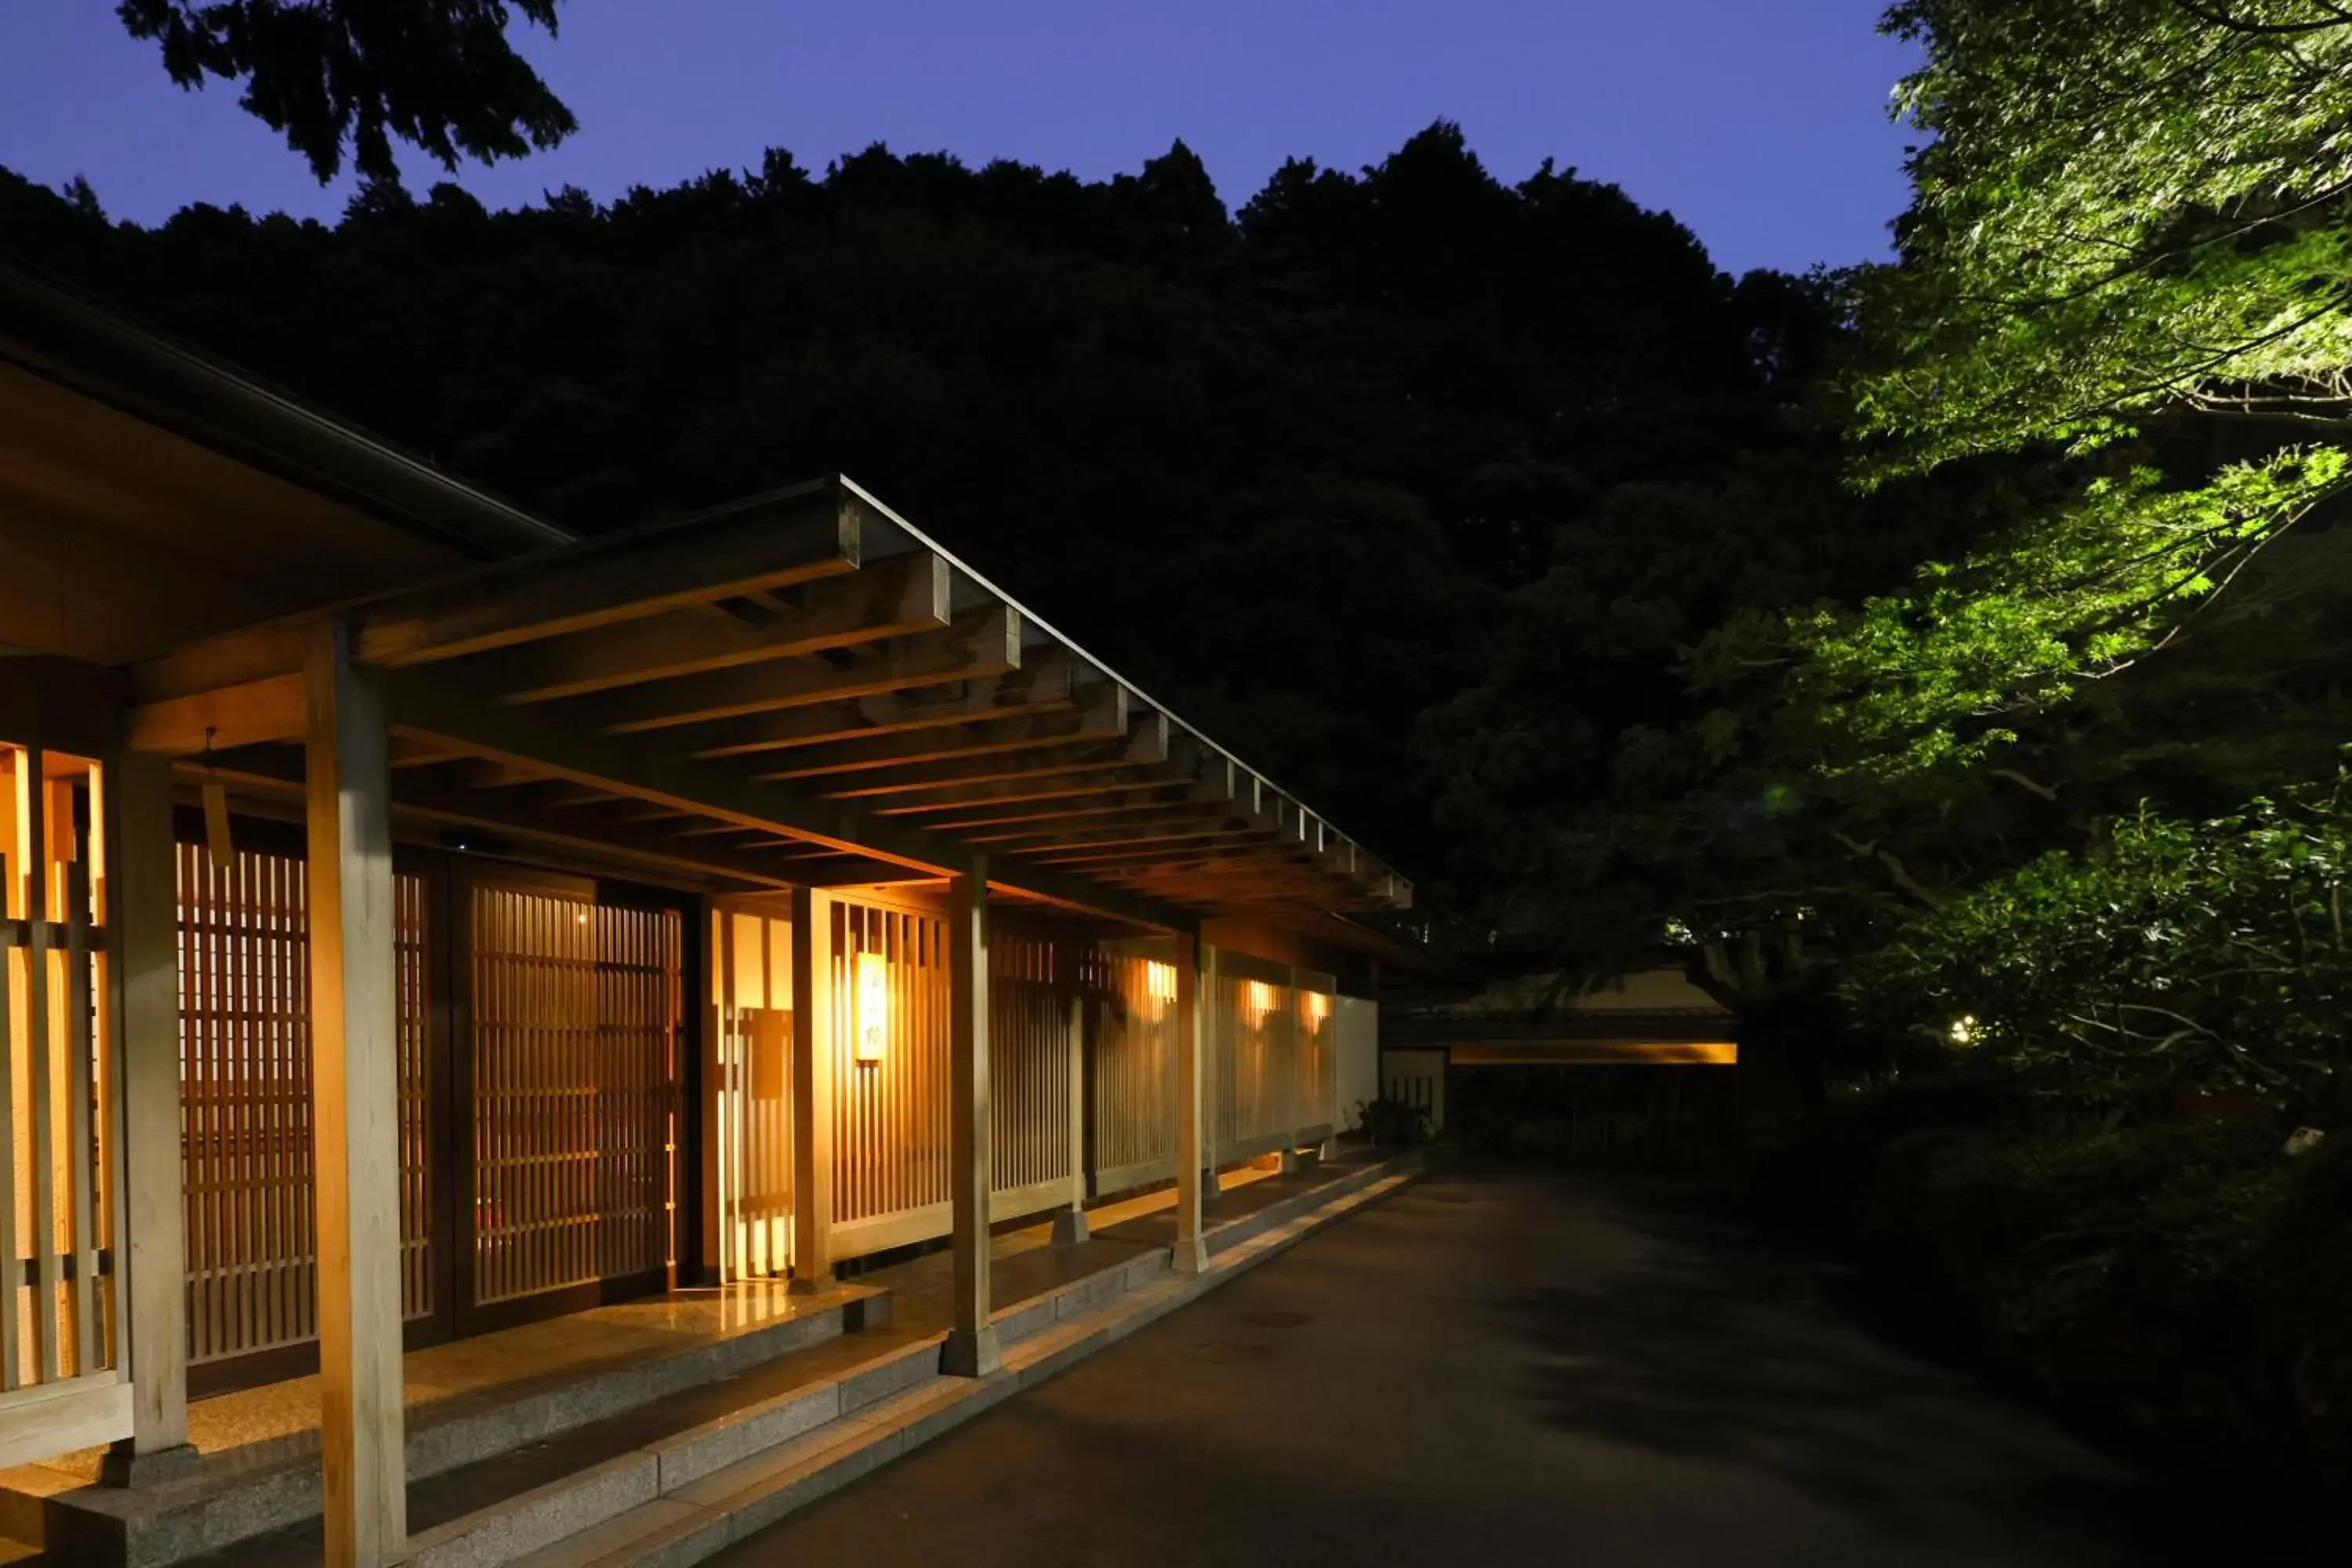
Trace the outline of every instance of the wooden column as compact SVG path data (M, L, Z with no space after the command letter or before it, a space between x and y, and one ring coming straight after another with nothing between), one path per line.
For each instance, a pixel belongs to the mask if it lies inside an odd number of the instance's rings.
M977 857L970 872L951 878L947 939L950 980L951 1094L950 1123L954 1282L953 1319L941 1365L950 1375L981 1377L1001 1366L1001 1352L991 1317L990 1195L992 1160L989 1041L989 922L985 858Z
M1187 932L1177 935L1175 963L1176 1123L1174 1151L1177 1192L1173 1268L1183 1275L1205 1272L1207 1258L1202 1231L1204 1145L1203 1131L1203 1021L1201 946L1197 934Z
M793 895L792 937L793 1051L792 1072L793 1257L791 1290L801 1294L830 1288L833 1273L830 1246L835 1008L834 899L823 890L799 888Z
M342 1568L382 1568L406 1557L397 1127L396 962L386 731L381 700L370 677L352 663L348 626L337 622L313 629L306 650L308 863L318 1259L317 1277L326 1562Z
M193 1459L186 1437L186 1316L175 855L169 762L158 756L130 752L110 768L107 791L115 821L108 864L108 910L123 1075L121 1111L126 1180L121 1222L130 1261L127 1285L129 1362L133 1385L133 1434L128 1452L110 1455L110 1465L130 1484L171 1461L162 1456Z
M1089 1232L1085 1205L1088 1194L1087 1131L1088 1117L1088 1087L1085 1033L1086 1002L1079 984L1081 944L1066 941L1056 947L1055 972L1066 993L1064 1001L1067 1046L1068 1144L1070 1191L1066 1205L1055 1213L1052 1237L1055 1245L1080 1245L1088 1239Z
M722 1284L738 1274L734 1252L740 1164L730 1173L727 1161L740 1158L740 1124L730 1115L730 1107L740 1109L739 1086L730 1074L736 1051L732 916L706 895L696 900L696 916L706 942L703 1022L698 1053L700 1074L694 1111L698 1119L700 1257L699 1283Z

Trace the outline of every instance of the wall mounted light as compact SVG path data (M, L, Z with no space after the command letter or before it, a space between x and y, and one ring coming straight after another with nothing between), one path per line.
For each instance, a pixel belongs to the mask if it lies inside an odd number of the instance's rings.
M1251 981L1246 983L1244 992L1243 1005L1259 1020L1274 1011L1277 1004L1275 987L1264 982Z
M859 1066L875 1066L883 1059L888 1033L888 982L887 960L882 953L863 951L856 955L854 1032L854 1058Z
M1154 1021L1165 1017L1176 995L1176 972L1173 964L1155 960L1146 960L1144 966L1144 991L1148 1016Z

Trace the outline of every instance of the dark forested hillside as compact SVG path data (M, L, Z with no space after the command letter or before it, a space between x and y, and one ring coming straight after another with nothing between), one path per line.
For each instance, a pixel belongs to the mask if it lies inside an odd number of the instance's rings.
M867 151L816 176L776 152L755 174L721 174L601 205L572 191L525 210L492 214L452 185L418 197L379 186L332 226L194 206L153 231L109 224L87 190L59 195L0 172L0 233L9 252L578 528L610 529L836 468L860 479L1029 602L1426 879L1444 868L1427 805L1437 784L1411 747L1418 714L1475 677L1501 593L1543 572L1559 530L1610 526L1606 494L1627 482L1702 482L1779 428L1777 376L1810 353L1820 314L1788 279L1722 276L1687 230L1606 187L1548 167L1517 187L1499 184L1443 123L1358 175L1293 162L1234 214L1181 144L1136 174L1093 184L1022 166Z

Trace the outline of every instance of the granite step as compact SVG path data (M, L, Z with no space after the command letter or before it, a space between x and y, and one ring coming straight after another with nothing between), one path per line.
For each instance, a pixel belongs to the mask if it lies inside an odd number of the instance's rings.
M438 1487L463 1494L479 1467L542 1461L583 1431L638 1417L646 1408L756 1373L780 1360L849 1335L887 1331L892 1303L887 1289L846 1286L791 1317L656 1353L517 1385L499 1386L410 1409L406 1452L412 1495ZM41 1543L58 1560L121 1568L163 1568L226 1552L249 1568L264 1568L277 1545L264 1538L299 1539L322 1507L315 1433L207 1454L187 1479L154 1487L121 1488L71 1483L47 1491L26 1469L11 1473L11 1485L0 1489L0 1526ZM259 1556L243 1548L259 1542Z

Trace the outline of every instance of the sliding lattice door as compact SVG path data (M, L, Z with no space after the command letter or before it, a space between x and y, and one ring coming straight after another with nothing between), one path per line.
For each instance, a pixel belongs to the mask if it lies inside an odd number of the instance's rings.
M678 910L622 907L598 901L591 884L482 878L467 890L471 1225L460 1324L470 1331L661 1286L676 1260L683 920Z
M191 1387L200 1393L298 1373L314 1360L317 1327L315 1191L306 868L303 858L255 826L241 826L236 851L222 864L199 843L178 846L183 1153ZM395 875L403 1309L414 1343L446 1331L446 1293L439 1281L437 1142L428 877L411 867Z

